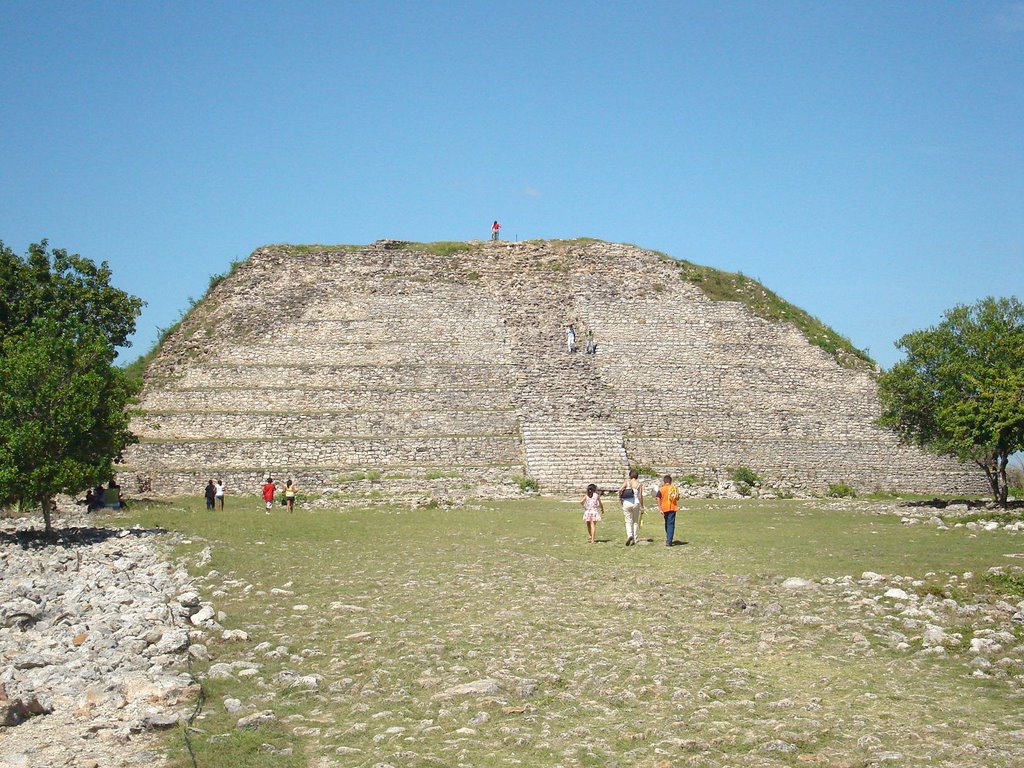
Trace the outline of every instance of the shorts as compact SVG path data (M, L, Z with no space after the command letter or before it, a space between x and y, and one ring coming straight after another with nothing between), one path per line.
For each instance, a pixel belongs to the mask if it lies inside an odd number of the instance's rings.
M268 510L270 510L273 506L273 500L265 500L266 508Z

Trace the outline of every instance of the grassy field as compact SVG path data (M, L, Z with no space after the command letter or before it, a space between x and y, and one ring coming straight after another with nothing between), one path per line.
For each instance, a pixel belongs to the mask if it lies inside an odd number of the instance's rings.
M212 562L194 571L204 589L204 597L229 616L224 626L248 632L248 643L210 642L211 662L235 664L230 679L206 680L207 701L191 735L199 766L659 766L1015 766L1024 763L1020 633L1009 619L994 621L989 605L1023 596L997 593L1007 584L984 579L986 568L1022 562L1006 556L1024 552L1024 537L1003 532L981 533L901 525L898 516L875 513L875 506L796 501L702 501L680 515L676 536L686 544L666 549L657 515L647 517L651 545L625 548L620 512L610 503L595 545L588 545L579 505L548 499L481 503L457 510L375 509L264 514L258 500L230 499L227 512L207 513L199 500L136 506L117 521L174 529L187 538L174 555L188 558L209 545ZM979 677L967 644L978 630L1014 633L998 673ZM942 657L921 654L923 632L938 614L955 638ZM239 716L272 709L277 721L253 732L235 728ZM190 766L180 730L167 736L174 765ZM882 597L891 585L914 593L910 604ZM781 582L791 576L817 581L813 588L787 589ZM864 570L891 577L877 586L857 582ZM228 697L242 700L244 711L229 715L223 704ZM458 687L475 681L483 692L468 693Z

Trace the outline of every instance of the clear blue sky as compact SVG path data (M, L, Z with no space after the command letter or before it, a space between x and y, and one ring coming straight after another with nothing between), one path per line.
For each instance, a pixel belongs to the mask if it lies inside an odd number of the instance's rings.
M699 2L563 3L39 2L0 0L0 239L19 253L41 238L112 266L117 284L148 301L129 359L144 351L218 271L265 243L364 243L385 237L421 241L483 239L497 217L509 239L589 236L632 243L752 277L816 315L888 366L899 357L892 343L905 332L935 324L945 309L989 295L1024 295L1024 2Z

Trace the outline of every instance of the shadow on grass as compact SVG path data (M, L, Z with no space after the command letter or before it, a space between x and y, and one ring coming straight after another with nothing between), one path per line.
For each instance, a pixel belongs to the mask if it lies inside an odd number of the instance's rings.
M131 529L88 527L67 527L54 529L48 535L44 529L32 529L12 531L0 531L0 544L16 544L23 549L38 549L49 546L56 546L67 548L98 544L113 538L126 538L130 536L137 536L169 533L165 528L135 528Z
M947 499L936 498L924 500L912 500L900 502L898 506L918 508L924 508L943 509L951 505L963 505L971 509L987 508L1000 509L1004 508L995 506L991 499ZM1024 509L1024 501L1017 500L1007 502L1006 510Z

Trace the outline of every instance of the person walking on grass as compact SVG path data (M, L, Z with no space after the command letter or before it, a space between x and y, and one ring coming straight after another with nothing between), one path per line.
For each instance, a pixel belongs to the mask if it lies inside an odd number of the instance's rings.
M286 506L290 514L293 513L297 489L295 485L291 479L287 479L284 491Z
M210 478L204 492L207 510L215 510L216 488L213 480Z
M626 530L626 546L634 545L639 541L640 521L644 511L644 502L642 485L639 480L637 470L630 470L628 479L624 481L619 490L619 496L622 506Z
M583 508L583 519L586 524L588 535L588 543L595 543L596 539L596 524L602 520L603 506L596 484L589 484L586 490L586 494L581 500L581 504Z
M215 508L219 507L220 512L224 510L225 492L225 484L222 479L218 479L215 484Z
M277 488L273 480L273 478L268 476L262 487L262 495L265 502L266 514L269 514L273 506L274 499Z
M673 485L671 476L666 474L661 485L656 493L663 518L666 536L666 547L673 547L676 515L679 510L678 504L679 494L678 488Z

